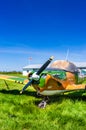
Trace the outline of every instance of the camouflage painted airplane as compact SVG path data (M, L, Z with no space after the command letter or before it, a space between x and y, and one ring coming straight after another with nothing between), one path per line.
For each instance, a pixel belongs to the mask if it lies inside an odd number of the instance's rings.
M84 90L86 89L86 85L84 84L80 84L83 79L81 78L80 80L79 73L79 69L72 63L68 61L61 60L59 61L57 60L53 62L47 70L45 70L48 65L50 64L53 59L53 57L50 57L49 60L47 60L44 64L37 72L29 73L28 78L29 76L29 81L23 88L20 93L22 93L28 86L32 85L40 95L44 95L45 97L43 101L39 104L39 107L45 107L46 105L47 100L48 102L48 98L47 96L53 95L61 93L64 93L69 91L78 90L84 89Z
M13 81L18 82L25 84L25 85L21 91L19 92L22 93L26 90L26 88L32 85L34 87L38 94L42 95L44 96L44 100L39 104L39 107L44 108L46 105L48 100L48 96L66 92L76 90L86 89L86 85L84 84L80 84L80 82L84 80L80 79L78 75L79 75L79 69L72 63L68 61L61 60L59 61L57 60L52 63L48 69L47 67L51 62L53 59L53 57L50 57L42 66L37 72L30 72L28 75L29 80L27 79L25 79L21 78L21 80L16 77L17 78L13 77L9 77L6 79L11 80L15 80ZM2 75L3 79L5 79L4 77L3 77Z

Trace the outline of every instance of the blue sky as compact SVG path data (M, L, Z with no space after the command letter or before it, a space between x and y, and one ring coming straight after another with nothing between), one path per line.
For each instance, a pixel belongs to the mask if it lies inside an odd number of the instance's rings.
M36 64L43 63L52 55L54 55L54 60L64 59L66 58L67 50L69 50L68 60L73 61L79 62L80 61L86 61L86 8L86 1L84 0L0 0L0 71L15 70L22 70L22 66L23 67L29 64L29 57L32 57L31 64Z

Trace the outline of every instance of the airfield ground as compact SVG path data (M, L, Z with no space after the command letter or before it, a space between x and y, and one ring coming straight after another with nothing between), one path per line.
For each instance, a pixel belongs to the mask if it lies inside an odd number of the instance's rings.
M42 98L37 96L35 91L32 87L28 88L21 96L19 93L23 86L22 84L15 83L8 81L7 82L9 89L6 86L3 80L0 80L0 130L43 130L86 130L86 93L83 89L83 91L80 91L68 93L64 95L57 95L50 97L50 99L49 103L45 109L41 109L37 107L38 103L42 100Z

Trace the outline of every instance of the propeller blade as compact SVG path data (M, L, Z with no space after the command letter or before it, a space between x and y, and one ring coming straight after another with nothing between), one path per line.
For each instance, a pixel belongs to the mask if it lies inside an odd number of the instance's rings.
M52 61L54 57L52 55L41 67L37 72L37 73L35 74L40 75L43 70L44 72L44 70L50 63ZM23 88L20 92L20 93L24 93L22 92L25 91L26 88L31 85L34 79L31 79Z
M45 71L45 69L50 63L53 59L55 57L51 56L41 67L37 72L37 73L35 74L40 75L40 74L44 69Z
M20 92L20 94L24 93L22 92L25 91L25 89L31 85L33 80L32 78L23 88Z

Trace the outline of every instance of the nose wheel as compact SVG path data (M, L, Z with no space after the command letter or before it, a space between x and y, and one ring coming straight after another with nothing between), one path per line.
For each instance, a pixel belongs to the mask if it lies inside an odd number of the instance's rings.
M50 97L46 96L44 98L38 105L39 108L45 108L47 104L48 100L49 102L49 98Z

